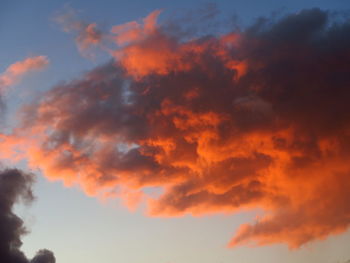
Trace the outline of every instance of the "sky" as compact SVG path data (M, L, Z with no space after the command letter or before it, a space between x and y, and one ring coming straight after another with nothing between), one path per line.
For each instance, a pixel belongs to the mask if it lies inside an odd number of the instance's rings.
M137 0L121 1L3 0L0 4L0 238L0 261L12 263L98 262L159 263L266 263L276 262L325 263L347 263L350 259L350 197L348 193L350 182L349 148L350 144L349 88L350 82L350 5L347 0L269 1L246 0L228 1L145 1Z

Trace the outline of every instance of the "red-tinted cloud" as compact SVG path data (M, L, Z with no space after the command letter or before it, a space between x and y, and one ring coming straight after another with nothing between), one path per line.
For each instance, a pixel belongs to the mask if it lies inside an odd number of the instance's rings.
M227 68L237 71L236 77L239 77L245 73L246 66L244 62L236 59L230 55L228 46L236 44L240 37L236 34L228 34L219 39L213 39L203 40L201 44L197 39L183 43L181 39L175 38L162 29L157 26L156 21L161 12L156 10L143 19L142 23L135 21L113 27L111 31L115 35L113 38L119 48L113 52L114 57L130 75L137 79L153 74L165 75L175 71L188 71L201 64L201 60L208 51L212 52L224 63Z
M6 88L15 84L19 82L24 75L30 72L34 71L41 70L46 67L49 63L48 57L44 56L36 56L34 57L29 57L21 61L16 62L10 65L4 72L0 74L0 91L2 91Z
M236 212L245 209L261 208L265 213L256 223L243 225L229 243L231 247L248 244L264 245L284 242L292 248L345 231L350 223L350 198L348 194L350 170L350 114L349 102L350 68L350 24L339 20L334 24L327 12L313 9L287 16L276 22L265 19L243 31L214 36L183 38L155 22L159 12L154 12L141 22L135 21L113 28L114 40L118 46L114 52L114 61L93 70L77 80L54 87L35 103L25 106L22 111L22 124L11 135L2 135L2 149L8 149L7 155L25 156L32 167L39 167L48 178L63 180L67 185L79 184L87 194L101 197L119 196L134 206L140 200L148 203L148 214L155 216L178 216L186 214L200 215L209 213ZM159 197L149 196L142 190L149 186L163 189Z

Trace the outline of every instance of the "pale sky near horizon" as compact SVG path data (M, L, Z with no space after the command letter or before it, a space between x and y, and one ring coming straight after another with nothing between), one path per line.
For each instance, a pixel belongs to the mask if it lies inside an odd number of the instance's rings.
M58 263L93 263L98 262L113 263L117 262L138 263L270 263L276 262L293 263L343 263L350 259L350 231L302 246L300 249L290 250L286 244L268 245L269 246L227 248L227 244L241 223L252 222L260 211L240 212L236 214L219 214L165 218L145 216L142 207L132 212L116 199L102 201L86 195L78 186L66 187L60 181L52 182L45 178L40 171L34 170L38 178L33 190L38 199L29 207L17 209L31 232L23 238L23 251L31 258L39 248L47 248L54 252ZM94 59L86 58L80 54L74 42L74 35L64 32L54 20L55 15L68 5L79 13L84 20L96 23L104 28L143 18L156 9L162 9L160 20L165 19L173 12L201 8L207 1L186 0L168 1L154 0L150 1L134 0L123 1L109 0L95 1L73 0L69 1L59 0L46 1L42 0L3 0L0 4L0 72L4 72L8 66L27 57L41 55L47 56L50 62L46 69L24 77L22 82L11 87L6 96L7 110L2 130L16 122L10 116L20 105L53 86L79 77L82 73L108 61L110 57L105 53L98 51ZM293 13L306 8L318 7L322 9L338 11L350 10L350 2L345 0L308 0L283 1L273 0L262 1L256 0L211 1L217 5L221 16L236 15L243 26L253 23L258 16L268 16L274 12ZM26 169L25 161L18 164L3 163L8 166L14 165Z

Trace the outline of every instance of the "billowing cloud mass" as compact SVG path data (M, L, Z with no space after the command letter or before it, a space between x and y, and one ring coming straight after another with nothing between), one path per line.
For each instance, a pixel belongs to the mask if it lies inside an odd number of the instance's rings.
M34 197L31 190L31 186L34 180L32 175L24 173L16 169L8 169L0 171L0 261L8 263L55 263L55 258L52 252L48 250L40 250L32 260L28 260L20 249L22 243L20 237L28 232L24 225L23 221L18 216L13 213L13 207L15 203L22 202L26 204L32 202Z
M350 224L350 165L348 161L350 157L350 20L318 9L309 9L277 19L262 19L244 30L218 35L205 35L191 38L155 22L160 11L155 11L144 19L113 27L110 34L116 45L112 61L93 70L76 80L54 87L38 100L24 107L21 112L22 122L10 135L2 135L1 143L7 158L27 158L30 167L39 167L48 178L62 180L66 185L79 184L88 195L103 197L121 197L130 207L142 201L148 203L147 214L154 216L180 216L186 214L201 215L209 213L236 212L248 209L262 209L265 213L252 224L242 225L229 243L230 248L241 245L262 245L285 242L292 249L311 241L324 239L331 235L344 232ZM153 187L161 192L147 195L146 187Z
M44 69L49 63L48 57L44 56L32 56L34 57L29 57L21 61L16 62L10 65L4 72L0 74L0 94L8 87L18 83L22 78L25 75L30 72Z

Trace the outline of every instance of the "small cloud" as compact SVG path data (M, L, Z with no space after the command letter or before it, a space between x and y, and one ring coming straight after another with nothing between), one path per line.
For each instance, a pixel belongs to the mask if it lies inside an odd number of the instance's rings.
M69 33L73 33L75 36L75 41L79 51L83 55L89 57L93 57L93 54L90 52L92 48L97 46L101 44L103 40L104 36L103 32L97 28L97 23L89 23L79 18L78 14L73 8L69 6L65 6L64 10L60 13L54 17L54 21L60 25L61 25L64 31Z
M34 71L38 71L43 69L46 68L49 63L48 57L44 56L36 56L34 57L29 57L21 61L16 62L7 67L7 68L4 72L0 74L0 92L3 92L5 88L16 84L21 80L23 76L30 72Z

